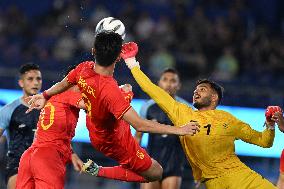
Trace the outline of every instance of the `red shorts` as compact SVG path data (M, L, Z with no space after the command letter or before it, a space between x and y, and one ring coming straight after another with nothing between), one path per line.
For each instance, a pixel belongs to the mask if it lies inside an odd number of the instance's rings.
M280 172L283 173L284 173L284 149L283 149L280 159Z
M131 132L130 135L126 134L127 133L124 134L129 136L123 138L127 138L127 143L121 143L121 141L113 139L114 143L112 141L111 143L105 142L98 142L98 140L91 140L94 147L108 157L109 157L115 160L121 165L125 168L133 171L137 173L140 173L145 171L149 169L152 164L152 162L151 158L145 150L139 145L131 134Z
M25 151L21 158L19 166L16 187L18 189L44 188L45 189L63 189L64 185L66 169L66 163L67 163L66 159L56 148L48 147L31 147Z

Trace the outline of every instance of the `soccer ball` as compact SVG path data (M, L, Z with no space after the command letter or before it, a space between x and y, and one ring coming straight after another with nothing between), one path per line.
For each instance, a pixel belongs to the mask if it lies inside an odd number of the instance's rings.
M124 41L124 39L126 34L125 31L125 27L123 23L118 19L111 17L106 17L108 18L104 18L97 24L95 32L97 34L104 31L111 31L116 33L120 35Z

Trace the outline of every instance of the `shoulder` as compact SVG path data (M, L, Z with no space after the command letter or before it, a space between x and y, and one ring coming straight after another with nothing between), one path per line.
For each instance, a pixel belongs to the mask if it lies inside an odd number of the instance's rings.
M78 65L77 65L76 69L89 68L94 68L92 67L96 64L92 61L86 61L82 62Z
M228 112L223 110L216 109L214 112L219 115L222 116L223 119L231 120L235 120L237 118L235 116Z
M20 99L18 99L16 100L11 103L6 105L0 109L0 128L3 128L3 125L8 125L8 123L12 116L15 111L22 103Z
M0 109L1 114L3 113L12 112L20 105L22 104L20 97L19 99L17 99L12 102L8 104L7 104Z

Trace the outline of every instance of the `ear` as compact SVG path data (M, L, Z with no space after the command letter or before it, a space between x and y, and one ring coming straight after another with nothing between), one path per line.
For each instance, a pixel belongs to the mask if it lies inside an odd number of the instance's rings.
M218 103L218 95L215 93L213 93L212 96L212 101L216 102L217 105Z
M177 91L181 89L182 83L181 85L180 81L177 87Z
M20 79L18 80L18 84L22 89L24 86L24 84L22 79Z
M115 62L119 62L121 59L120 53L119 55L116 59Z
M93 47L91 50L91 53L94 57L95 53L95 49Z

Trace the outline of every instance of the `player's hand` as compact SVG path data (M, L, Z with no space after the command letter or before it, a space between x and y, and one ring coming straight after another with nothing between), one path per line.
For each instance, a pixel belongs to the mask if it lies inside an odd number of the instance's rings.
M124 60L129 69L133 69L134 67L138 67L140 68L139 62L137 62L135 57L138 52L138 45L134 42L128 42L130 43L126 43L122 45L121 56Z
M32 96L25 98L27 99L24 99L28 101L29 109L25 112L27 113L31 112L33 109L37 109L39 110L43 108L46 102L46 100L42 94L37 94Z
M132 91L132 86L129 84L125 84L118 87L122 90L122 91L126 93L130 91Z
M269 128L273 129L275 125L276 119L278 118L274 117L273 119L273 116L276 115L274 114L278 112L282 114L283 113L282 109L278 106L268 106L265 113L266 120L266 124L268 127Z
M76 171L81 171L83 166L83 162L78 156L76 153L72 153L71 158L73 166Z
M195 134L200 131L200 124L199 126L198 122L189 122L189 123L179 128L180 130L179 136L180 135L189 135L193 136Z
M134 96L134 93L132 91L132 86L129 84L125 84L118 87L120 88L123 95L126 101L130 103L132 100Z
M284 132L284 120L283 113L281 112L278 112L274 113L274 114L271 119L273 121L278 125L280 131Z
M138 45L134 42L129 42L122 45L121 53L121 56L124 60L130 58L135 58L135 57L138 52Z

